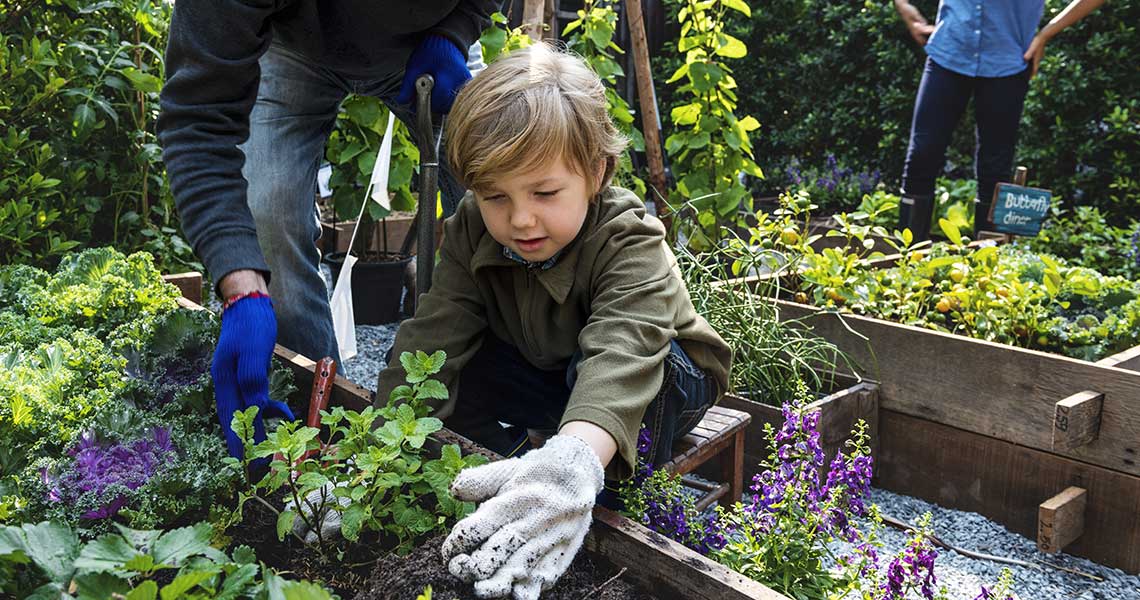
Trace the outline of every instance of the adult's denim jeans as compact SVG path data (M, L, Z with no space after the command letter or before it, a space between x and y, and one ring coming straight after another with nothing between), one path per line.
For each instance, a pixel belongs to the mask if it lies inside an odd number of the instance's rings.
M908 197L932 202L936 177L941 173L952 134L966 108L968 101L973 97L976 126L975 173L978 182L975 229L991 229L992 225L987 218L996 184L1000 181L1008 181L1011 175L1019 123L1029 82L1029 69L1011 76L991 78L965 76L944 68L928 58L916 98L910 138L903 174L903 194Z
M315 360L328 355L339 361L326 284L320 272L320 254L315 243L321 232L315 202L316 178L327 140L333 128L340 103L349 93L379 97L412 132L416 129L409 107L394 103L402 80L402 72L374 80L350 80L280 45L273 43L259 61L261 76L257 99L250 116L250 138L240 147L246 158L242 173L248 184L248 203L256 224L259 242L272 274L269 286L279 326L278 342ZM445 213L451 214L464 192L445 165L441 165L439 181Z

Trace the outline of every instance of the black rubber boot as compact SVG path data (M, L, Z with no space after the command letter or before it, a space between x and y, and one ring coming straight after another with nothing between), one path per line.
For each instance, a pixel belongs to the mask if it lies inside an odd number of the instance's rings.
M915 242L925 241L929 239L933 213L934 201L933 195L912 195L904 194L900 200L900 214L899 229L910 229Z

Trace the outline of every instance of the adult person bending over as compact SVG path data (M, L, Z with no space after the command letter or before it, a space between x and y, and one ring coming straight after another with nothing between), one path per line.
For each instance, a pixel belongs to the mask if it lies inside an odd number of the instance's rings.
M975 205L975 232L994 228L988 216L996 183L1010 178L1020 118L1030 79L1037 73L1047 43L1061 31L1101 5L1104 0L1074 0L1042 29L1036 31L1044 10L1044 0L941 0L936 24L932 27L917 9L906 0L895 0L895 6L915 41L924 47L928 57L915 102L910 139L905 162L899 228L909 228L917 240L928 240L933 209L935 177L941 172L952 133L972 95L974 102L976 126L975 172L978 184Z
M269 402L267 371L281 320L280 342L310 357L338 356L326 288L319 269L319 254L315 241L321 234L314 201L316 172L341 102L349 93L376 96L410 125L415 79L426 72L435 78L432 112L446 113L460 87L469 79L468 53L498 6L497 0L421 0L413 3L382 0L177 0L166 54L167 80L162 93L158 135L183 229L225 301L221 333L212 366L218 413L231 455L241 455L241 445L229 427L233 411L257 404L264 415L292 416L286 404ZM440 181L445 210L452 213L463 192L445 166Z

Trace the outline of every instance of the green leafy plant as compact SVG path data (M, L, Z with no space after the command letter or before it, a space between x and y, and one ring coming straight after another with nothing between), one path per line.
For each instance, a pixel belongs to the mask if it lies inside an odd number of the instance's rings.
M36 5L36 10L27 10L29 3L5 3L0 9L3 32L0 36L0 123L9 124L0 130L0 258L0 263L17 261L50 266L66 252L79 247L111 244L119 248L151 251L164 268L200 268L189 245L179 236L176 212L161 163L161 153L155 134L159 94L164 74L163 54L172 5L158 0L69 0Z
M19 598L63 598L92 599L114 597L132 600L219 599L246 597L287 598L315 600L332 599L331 595L318 585L302 581L287 581L258 563L252 549L241 545L228 554L211 547L212 526L207 523L166 531L144 531L120 527L117 534L107 534L84 544L66 524L53 521L0 528L0 592Z
M344 552L320 531L318 516L334 510L340 514L342 536L350 542L357 542L365 532L381 538L386 548L401 553L409 551L416 541L433 532L440 531L472 510L474 504L456 501L447 489L459 470L486 462L480 455L461 456L457 445L442 446L439 459L427 459L427 437L442 428L442 422L428 415L427 399L447 399L447 387L429 376L438 373L446 358L442 350L431 355L421 352L401 354L400 359L407 373L407 384L394 389L385 408L369 407L359 413L338 407L322 413L321 428L298 427L296 423L281 423L264 442L254 445L252 437L256 406L234 415L232 426L245 445L244 459L232 461L250 474L252 461L273 456L268 475L254 483L240 496L237 510L252 499L276 513L279 539L291 534L298 520L317 535L310 547L321 556ZM270 499L288 498L297 509L278 510Z
M617 91L618 78L626 75L614 55L625 53L613 40L618 22L618 16L612 0L587 0L577 13L578 19L568 22L561 35L567 39L568 48L583 58L603 81L610 116L619 130L631 140L630 151L644 152L645 147L644 137L634 124L634 117L626 101ZM615 182L634 191L640 197L645 198L646 186L643 180L634 174L629 154L625 153L620 159L614 178Z
M720 241L723 223L737 223L740 208L751 210L751 196L740 175L763 178L763 172L754 161L750 133L760 128L759 122L750 116L736 117L738 85L732 70L723 60L744 58L748 52L745 44L726 31L726 16L730 10L750 17L752 11L743 0L686 0L678 14L681 30L677 51L685 56L684 62L672 75L666 83L683 82L675 92L685 99L678 98L670 114L674 129L665 142L666 150L673 158L677 184L669 200L672 212L696 209L697 225L680 232L696 250L708 250ZM683 224L686 220L678 219L674 223Z
M1109 223L1108 217L1096 207L1078 206L1069 212L1056 207L1037 237L1029 238L1019 238L1016 243L1038 253L1048 253L1064 259L1070 264L1094 269L1106 275L1122 277L1133 280L1140 280L1140 255L1139 242L1140 222L1133 221L1129 227L1117 227Z
M529 46L532 42L531 38L519 27L511 29L508 25L508 18L500 12L496 12L491 15L492 25L482 32L480 39L483 61L488 65L500 56L513 50Z

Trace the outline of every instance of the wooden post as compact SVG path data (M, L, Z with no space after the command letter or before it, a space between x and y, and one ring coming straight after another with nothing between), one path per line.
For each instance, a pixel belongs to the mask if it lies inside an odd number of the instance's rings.
M522 30L535 42L541 41L543 36L544 12L546 4L545 0L524 0L524 6L522 24Z
M1104 399L1104 394L1093 391L1082 391L1056 403L1054 413L1052 440L1052 449L1069 451L1085 445L1098 438Z
M654 200L660 205L668 195L665 178L664 165L654 87L650 66L647 41L641 0L626 0L627 20L630 32L632 57L634 62L646 155L649 164L650 184L657 194ZM671 225L671 219L667 212L659 206L657 211L668 231Z
M1043 553L1058 553L1083 534L1085 525L1085 515L1087 503L1087 494L1085 489L1077 487L1068 487L1066 490L1039 505L1038 526L1038 547Z
M1014 183L1019 186L1025 186L1027 179L1027 167L1023 166L1018 166L1015 171Z

